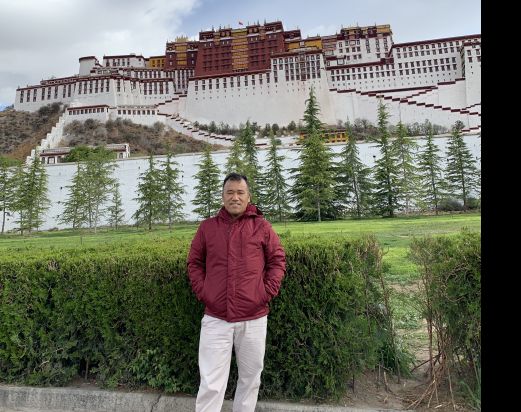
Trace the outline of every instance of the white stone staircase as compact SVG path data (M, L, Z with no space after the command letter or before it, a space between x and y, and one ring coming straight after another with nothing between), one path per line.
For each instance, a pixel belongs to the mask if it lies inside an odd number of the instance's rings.
M46 137L39 142L41 143L31 150L31 154L26 157L26 164L29 164L35 156L37 152L39 153L45 149L51 149L57 147L61 141L63 137L63 129L67 122L69 114L66 109L65 112L60 115L58 122L54 125L49 133L47 133Z
M182 118L178 115L171 115L169 116L165 116L164 122L174 130L175 130L194 139L204 141L211 144L218 144L227 147L232 146L235 137L230 135L224 135L213 133L203 130L198 129L192 125L192 123Z

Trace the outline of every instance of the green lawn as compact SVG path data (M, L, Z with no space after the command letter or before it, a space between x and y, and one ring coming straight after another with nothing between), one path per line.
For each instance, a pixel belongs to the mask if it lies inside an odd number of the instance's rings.
M372 219L319 222L301 222L275 223L274 228L278 233L287 236L295 236L299 235L357 237L367 234L374 234L377 238L385 251L384 262L389 266L386 275L390 282L406 284L415 278L416 270L414 266L407 258L408 249L411 239L415 236L451 234L457 233L464 227L477 231L481 229L481 214L475 213L435 216L425 216L399 217L391 219L376 218ZM31 250L35 248L69 248L86 247L117 242L130 242L142 240L153 241L158 238L179 237L192 237L198 224L179 224L169 231L167 227L156 227L151 231L130 227L125 227L116 231L104 228L100 229L97 233L85 232L81 234L70 230L66 230L43 232L24 237L12 234L0 236L0 253L13 252L20 250Z
M272 226L279 234L359 237L365 234L374 234L387 252L386 259L392 261L405 254L403 250L407 249L411 239L415 236L446 234L456 233L463 227L479 231L481 226L481 215L477 213L430 216L398 217L393 219L380 219L348 220L321 222L300 222L276 223ZM47 231L27 236L23 236L11 234L0 236L0 252L9 249L57 248L71 248L91 246L116 242L129 242L146 239L152 241L157 238L174 237L192 237L198 224L181 224L175 225L171 231L166 227L156 227L151 231L130 227L125 227L116 231L104 228L100 229L95 233L86 231L81 234L71 230Z

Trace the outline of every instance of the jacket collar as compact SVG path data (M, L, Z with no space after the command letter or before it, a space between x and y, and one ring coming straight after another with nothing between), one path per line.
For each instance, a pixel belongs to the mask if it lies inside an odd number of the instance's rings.
M262 212L256 205L249 203L245 211L237 220L241 220L245 217L250 217L263 216ZM222 206L217 216L228 222L233 221L232 217L225 208L226 207Z

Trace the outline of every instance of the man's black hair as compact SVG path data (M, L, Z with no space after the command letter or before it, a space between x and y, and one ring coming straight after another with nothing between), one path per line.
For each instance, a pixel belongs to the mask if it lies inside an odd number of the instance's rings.
M224 186L228 180L235 181L239 181L244 180L249 190L249 185L247 177L244 175L239 174L234 172L230 173L225 177L225 178L223 182L223 188L224 190Z

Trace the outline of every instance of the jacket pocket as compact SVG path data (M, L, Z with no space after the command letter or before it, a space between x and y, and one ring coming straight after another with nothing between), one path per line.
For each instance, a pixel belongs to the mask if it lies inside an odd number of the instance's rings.
M270 296L266 291L264 285L263 287L263 296L262 305L266 305L270 300Z

